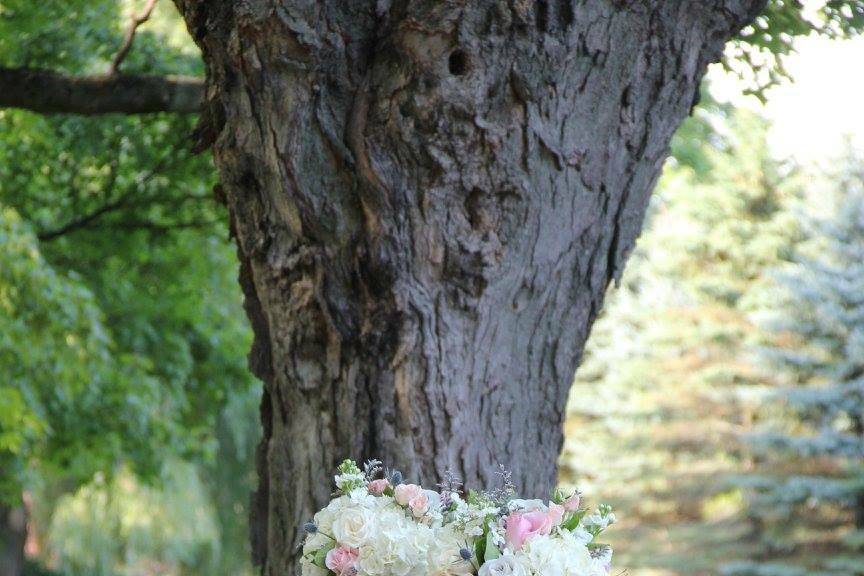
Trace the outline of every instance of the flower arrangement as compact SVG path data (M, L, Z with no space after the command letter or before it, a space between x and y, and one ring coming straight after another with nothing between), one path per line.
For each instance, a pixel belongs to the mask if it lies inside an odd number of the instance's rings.
M502 470L502 487L489 491L463 493L457 480L450 473L436 492L405 482L398 471L385 470L379 461L368 461L362 471L354 461L346 460L339 466L335 481L338 490L329 504L304 525L306 535L301 563L303 576L539 576L606 576L611 568L612 548L595 542L598 535L616 519L609 506L601 505L591 515L583 506L578 492L568 495L556 491L548 501L518 499L508 473Z

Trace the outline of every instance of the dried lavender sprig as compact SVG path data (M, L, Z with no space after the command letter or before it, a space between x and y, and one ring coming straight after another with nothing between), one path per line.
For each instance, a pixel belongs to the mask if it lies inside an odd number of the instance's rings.
M457 476L449 469L447 469L441 482L436 485L439 489L442 508L447 508L451 502L451 494L454 492L460 492L463 485L461 479Z
M511 499L516 493L515 485L512 480L512 473L499 463L499 469L495 474L501 477L502 486L483 493L485 497L495 504L502 505Z

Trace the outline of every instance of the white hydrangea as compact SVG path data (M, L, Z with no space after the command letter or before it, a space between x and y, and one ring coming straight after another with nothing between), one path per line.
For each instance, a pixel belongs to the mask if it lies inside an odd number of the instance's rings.
M472 561L463 559L460 555L460 549L466 546L466 540L462 535L450 526L444 526L437 530L434 544L430 550L429 563L431 571L428 576L465 576L474 574L475 565Z
M611 570L612 556L612 547L606 546L598 550L595 550L592 554L592 562L589 576L607 576Z
M586 546L594 539L593 535L581 525L572 530L560 530L562 537L566 539L573 539L581 545Z
M436 541L436 531L431 527L413 520L405 515L405 510L395 504L376 510L377 522L375 532L366 539L360 553L358 564L360 574L371 576L426 576L430 572L429 554Z
M589 551L586 546L574 538L567 538L551 536L536 536L528 541L521 552L516 556L523 556L531 574L537 576L588 576L592 568L592 559Z

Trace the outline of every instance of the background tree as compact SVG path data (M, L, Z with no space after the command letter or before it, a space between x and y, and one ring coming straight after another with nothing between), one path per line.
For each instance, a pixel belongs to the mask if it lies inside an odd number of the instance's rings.
M860 545L864 519L864 376L864 274L861 267L864 250L864 182L861 159L853 155L846 160L845 172L832 179L831 186L812 187L811 193L823 209L802 213L808 240L797 252L795 262L782 272L780 298L774 301L768 326L782 337L782 345L769 350L768 357L781 372L785 386L768 397L763 413L775 428L754 437L755 446L766 461L760 469L761 475L751 477L743 484L751 489L751 513L765 521L768 545L786 556L824 546L828 538L823 536L818 544L812 541L814 530L801 530L805 526L851 526L857 529L844 535L851 550ZM862 557L844 549L827 560L814 553L812 568L859 574ZM742 564L731 572L743 574L769 574L791 568L787 565Z
M760 553L731 477L752 466L752 456L740 434L754 429L755 397L771 387L775 377L754 351L772 340L770 335L752 316L770 300L774 282L768 271L788 260L801 234L792 208L802 189L794 167L771 158L766 139L767 122L750 113L708 103L684 125L673 142L673 156L653 198L645 232L622 281L595 327L571 394L565 445L560 464L562 482L578 485L632 514L632 524L622 524L612 536L622 565L649 570L666 570L684 574L714 573L721 564Z

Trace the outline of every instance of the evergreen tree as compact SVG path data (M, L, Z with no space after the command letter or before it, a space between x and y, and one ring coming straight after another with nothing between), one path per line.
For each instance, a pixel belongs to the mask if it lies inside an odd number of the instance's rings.
M789 267L778 274L781 293L768 314L766 325L778 335L783 345L766 350L767 359L778 368L786 385L769 396L764 412L771 430L754 437L754 445L765 458L764 470L773 472L749 478L745 484L751 489L751 511L766 524L766 536L775 546L782 541L785 554L790 547L809 550L817 545L800 528L818 525L824 534L819 545L824 547L827 528L864 528L864 176L860 161L853 158L836 181L835 190L813 190L811 205L818 207L802 215L807 237ZM827 562L820 563L822 568L832 568L839 574L859 574L864 557L837 553ZM846 532L846 543L859 542L861 532ZM766 573L766 569L753 568L737 572ZM778 567L769 564L768 572Z
M738 433L751 427L752 395L772 381L770 373L752 352L772 336L750 318L769 299L772 282L766 271L788 259L800 235L790 206L799 195L796 173L788 164L771 159L766 142L767 122L741 110L730 116L719 108L707 119L719 129L701 149L699 163L677 160L666 167L646 230L625 274L623 286L610 294L611 299L592 335L585 363L578 374L571 401L569 425L580 430L577 441L567 442L562 463L564 481L577 476L579 484L639 518L633 533L619 527L617 552L624 566L701 573L713 571L721 562L757 554L744 539L750 530L745 518L735 517L743 502L728 478L749 464L750 456ZM687 144L693 124L687 124L677 144ZM588 471L601 474L595 486L585 475ZM693 547L711 552L693 555Z

